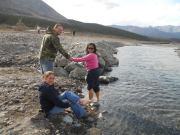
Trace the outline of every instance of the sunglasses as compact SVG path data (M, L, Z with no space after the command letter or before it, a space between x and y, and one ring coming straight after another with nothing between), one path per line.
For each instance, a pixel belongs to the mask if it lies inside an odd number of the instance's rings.
M95 49L93 48L87 48L90 49Z

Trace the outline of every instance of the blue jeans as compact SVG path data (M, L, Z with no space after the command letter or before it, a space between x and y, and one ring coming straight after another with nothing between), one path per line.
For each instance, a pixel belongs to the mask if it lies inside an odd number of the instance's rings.
M83 116L85 112L85 110L77 103L80 99L80 97L75 94L74 93L69 91L65 91L65 92L60 95L59 94L59 99L61 99L64 103L68 103L72 102L71 104L71 108L76 116L77 117L79 118ZM55 106L54 107L50 112L51 114L55 114L59 113L67 108L62 108Z
M40 59L41 73L43 74L47 72L48 71L53 71L53 62L51 61L42 60Z

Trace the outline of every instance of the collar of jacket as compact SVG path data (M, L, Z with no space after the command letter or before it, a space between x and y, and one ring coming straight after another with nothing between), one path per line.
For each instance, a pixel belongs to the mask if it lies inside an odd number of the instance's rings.
M48 26L46 32L46 34L52 34L59 35L57 33L52 27Z

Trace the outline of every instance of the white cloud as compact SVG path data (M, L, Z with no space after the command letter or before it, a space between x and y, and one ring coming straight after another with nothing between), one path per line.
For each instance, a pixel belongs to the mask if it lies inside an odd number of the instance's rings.
M120 4L117 2L111 2L107 0L94 0L97 2L103 4L106 8L106 10L110 10L116 7L120 7Z
M106 25L110 25L114 24L119 25L125 25L144 26L148 26L150 25L152 26L174 24L180 25L180 4L176 0L172 2L172 0L124 0L85 0L87 1L81 0L68 0L64 1L60 0L54 0L54 3L52 3L52 0L44 0L45 2L51 6L58 12L64 16L69 19L72 19L84 22L95 23Z

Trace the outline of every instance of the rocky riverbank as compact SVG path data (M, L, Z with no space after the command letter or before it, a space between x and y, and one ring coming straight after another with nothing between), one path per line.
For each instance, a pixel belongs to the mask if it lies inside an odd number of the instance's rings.
M70 108L56 115L53 115L51 120L43 118L35 122L31 122L30 118L37 113L40 108L38 101L38 93L37 89L39 85L42 81L42 76L39 71L40 69L38 55L43 35L39 34L21 33L0 33L0 99L1 97L0 106L0 134L16 135L21 134L28 135L32 134L43 135L50 135L48 134L57 135L63 134L72 135L83 135L88 134L99 135L103 129L97 129L96 126L97 121L102 118L107 111L99 112L98 107L98 103L91 106L86 106L85 109L92 111L92 116L85 119L77 119ZM96 44L98 49L99 64L103 76L103 72L112 71L111 66L118 64L118 60L112 56L118 51L114 48L120 47L126 45L138 45L139 41L132 41L124 39L102 38L93 37L71 36L62 35L60 38L62 44L65 50L73 57L80 57L85 56L85 48L88 43L92 42ZM66 61L59 53L54 64L55 74L56 72L55 87L59 90L60 94L66 90L69 90L75 93L81 97L84 97L82 90L82 88L86 85L78 79L84 79L84 74L87 70L84 70L84 63L77 63ZM110 77L104 77L100 78L109 82L114 80ZM85 72L81 75L75 70L81 69L80 74L83 70Z
M43 35L39 34L21 33L0 33L0 96L1 100L0 105L0 134L8 134L12 135L25 134L36 134L40 135L41 134L45 135L54 134L69 134L73 135L80 134L100 134L101 129L95 129L97 120L101 117L104 112L98 112L98 103L91 106L86 106L85 109L92 111L92 116L85 119L77 119L73 114L71 109L67 109L61 113L57 115L53 115L51 120L43 118L36 122L31 122L30 118L37 113L40 108L38 101L38 93L37 89L39 85L42 81L42 76L39 72L40 69L39 64L38 55ZM115 47L123 46L122 42L116 41L112 42L112 39L95 38L87 37L60 36L61 42L65 50L70 53L71 56L76 57L80 57L85 55L85 47L88 43L92 42L96 44L99 49L99 56L104 60L109 61L109 63L104 61L101 66L102 71L109 68L113 65L118 64L116 59L112 56L116 51ZM61 94L64 90L69 90L75 93L81 97L85 97L82 92L82 87L84 87L84 83L83 83L75 77L69 77L70 73L70 70L75 70L71 68L66 67L71 63L62 58L60 54L58 54L56 61L54 65L56 69L60 69L67 72L67 76L61 73L56 72L57 76L55 80L55 85ZM65 62L67 64L60 65ZM80 63L83 68L83 64ZM76 66L78 64L73 64Z

